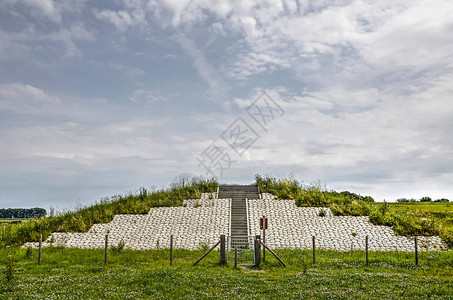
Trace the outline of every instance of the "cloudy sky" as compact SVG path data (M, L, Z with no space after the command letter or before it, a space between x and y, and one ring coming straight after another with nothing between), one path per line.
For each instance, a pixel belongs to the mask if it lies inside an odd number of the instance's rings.
M217 175L225 182L250 183L256 173L282 176L292 173L307 184L318 179L329 188L371 195L377 200L393 201L400 197L453 198L453 2L449 0L409 1L403 0L324 1L292 0L246 1L194 0L39 0L1 0L0 5L0 207L53 207L64 209L91 203L105 196L124 193L141 187L166 186L180 173Z

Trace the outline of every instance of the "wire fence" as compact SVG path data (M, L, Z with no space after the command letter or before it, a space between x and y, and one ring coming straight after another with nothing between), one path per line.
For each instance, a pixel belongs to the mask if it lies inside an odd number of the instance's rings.
M255 265L255 251L254 246L255 236L227 236L226 241L227 247L226 245L227 261L228 264L233 264L235 260L235 248L237 251L237 265Z

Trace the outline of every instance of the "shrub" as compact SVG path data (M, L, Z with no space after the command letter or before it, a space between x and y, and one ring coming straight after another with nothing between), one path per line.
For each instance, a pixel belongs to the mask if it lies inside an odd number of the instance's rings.
M116 246L112 246L110 247L110 251L113 253L119 253L123 251L125 247L125 243L124 240L121 240Z
M290 199L294 200L297 199L298 195L302 189L302 184L298 180L294 178L294 175L290 175L282 179L278 179L274 177L268 176L270 175L262 176L257 174L255 177L256 184L259 186L261 192L265 192L273 194L279 199Z
M31 247L29 247L31 246L27 247L25 255L25 258L30 259L32 255L32 251L33 252Z
M320 207L324 207L329 205L329 204L328 200L321 191L314 189L312 190L308 190L301 192L296 201L296 205L299 206Z
M6 265L2 272L4 278L0 278L0 293L3 291L12 291L15 283L15 266L14 255L13 251L8 251L8 253L6 259Z
M343 191L339 193L339 194L345 197L353 200L357 200L367 202L374 202L374 199L370 196L363 196L347 191Z
M199 241L196 248L198 249L196 250L202 250L200 251L206 252L210 247L208 242L206 241Z
M14 276L14 259L13 255L9 254L7 258L7 262L6 267L4 271L6 282L9 283L13 280Z

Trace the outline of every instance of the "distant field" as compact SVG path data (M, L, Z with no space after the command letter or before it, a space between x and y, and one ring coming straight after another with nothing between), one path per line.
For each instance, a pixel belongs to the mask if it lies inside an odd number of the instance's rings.
M428 203L424 202L422 203L419 202L415 203L389 203L392 208L399 212L411 211L415 211L420 212L428 216L433 218L448 230L448 231L453 232L453 203Z
M27 221L29 219L0 219L0 223L14 223L18 222L23 223Z
M453 213L453 203L432 203L422 202L424 203L417 202L413 202L415 203L388 203L392 208L406 210L404 209L413 210L417 210L429 212L437 212L441 213L446 212Z

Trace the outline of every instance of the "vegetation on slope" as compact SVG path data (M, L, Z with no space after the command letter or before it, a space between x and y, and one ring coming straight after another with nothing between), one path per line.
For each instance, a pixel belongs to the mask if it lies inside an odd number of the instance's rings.
M85 207L72 211L49 217L32 219L22 224L7 224L0 227L0 248L9 245L21 245L26 242L38 241L41 233L44 240L53 232L86 232L96 223L106 223L111 221L116 214L147 214L152 207L174 206L178 206L182 205L184 199L189 199L200 198L202 192L216 192L218 184L214 179L207 180L202 178L198 178L193 180L185 185L176 185L168 189L152 190L152 191L142 188L135 192L124 195L119 195L103 199L94 205Z
M293 199L298 206L307 206L330 207L334 215L368 216L373 224L391 226L398 235L439 235L446 244L453 248L453 217L451 211L433 211L429 209L415 209L409 206L414 204L427 205L426 203L400 203L396 204L382 203L376 203L372 197L359 195L346 191L341 192L329 191L319 183L305 185L292 177L279 179L274 177L256 175L256 183L262 192L272 193L280 199ZM215 192L219 184L214 180L196 179L184 186L178 185L171 188L151 191L143 188L133 193L103 199L95 205L45 218L32 219L21 224L5 224L0 227L0 248L9 245L21 245L26 242L38 241L40 233L45 240L52 232L86 232L94 223L106 223L111 221L115 214L147 214L152 207L181 205L184 199L199 198L202 192ZM429 205L452 205L449 203L434 203Z
M328 191L318 183L309 185L305 185L293 177L289 177L280 179L270 176L255 175L255 180L261 191L276 195L278 199L291 199L295 201L296 205L301 206L330 207L332 212L336 215L369 216L370 221L376 225L384 225L392 227L396 234L403 235L415 235L428 236L439 235L448 246L453 248L453 224L450 223L443 213L433 213L425 210L395 209L389 203L376 203L372 197L368 196L363 196L347 191L342 192Z

